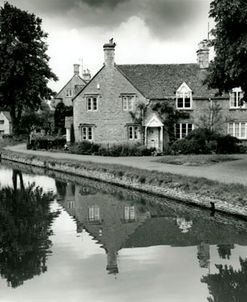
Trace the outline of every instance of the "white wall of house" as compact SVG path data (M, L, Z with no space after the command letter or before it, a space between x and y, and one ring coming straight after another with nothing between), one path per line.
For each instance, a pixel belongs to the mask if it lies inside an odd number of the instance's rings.
M8 119L3 112L0 112L0 135L8 135L12 134L12 127L11 123Z

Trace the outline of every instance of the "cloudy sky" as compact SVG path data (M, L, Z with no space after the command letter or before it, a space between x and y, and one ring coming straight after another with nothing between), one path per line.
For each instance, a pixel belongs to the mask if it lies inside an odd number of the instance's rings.
M103 52L102 45L113 37L117 44L116 53L116 63L121 64L158 63L179 63L196 62L197 43L207 37L208 25L208 14L210 0L9 0L10 3L35 14L43 19L43 28L49 35L47 42L49 46L50 65L59 78L58 82L49 84L57 92L73 74L73 64L83 62L83 69L88 68L93 75L103 65ZM1 6L5 0L0 0Z

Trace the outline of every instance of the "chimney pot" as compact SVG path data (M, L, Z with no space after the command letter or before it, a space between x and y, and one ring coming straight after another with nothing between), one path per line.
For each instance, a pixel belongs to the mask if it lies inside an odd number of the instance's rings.
M80 64L76 64L72 65L74 66L74 75L79 75L79 72Z
M109 42L103 45L104 53L104 63L106 67L113 67L115 63L115 48L116 44L113 40L113 38L109 40Z

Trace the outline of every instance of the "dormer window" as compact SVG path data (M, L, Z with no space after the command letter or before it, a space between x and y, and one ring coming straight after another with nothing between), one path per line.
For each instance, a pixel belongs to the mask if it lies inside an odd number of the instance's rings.
M185 110L192 109L192 91L186 83L185 82L177 89L176 94L176 108L178 109Z
M233 109L246 108L246 105L243 101L243 93L240 87L238 88L233 88L230 94L230 109Z

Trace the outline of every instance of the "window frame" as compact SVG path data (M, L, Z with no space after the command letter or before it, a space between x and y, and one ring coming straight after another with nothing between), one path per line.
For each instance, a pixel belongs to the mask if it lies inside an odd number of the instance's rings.
M184 81L184 83L180 85L176 92L176 109L179 110L192 110L193 104L192 91L186 83ZM178 106L179 102L178 99L182 99L182 107L180 107ZM190 106L188 108L186 105L186 100L188 100L189 98L189 102Z
M192 123L176 123L175 126L175 137L177 140L185 138L190 132L194 130L194 124ZM183 137L183 125L185 125L185 134ZM177 135L177 125L179 125L179 135ZM191 125L191 129L189 132L189 125Z
M128 124L127 129L128 140L133 141L141 140L140 139L140 126L138 125L129 125Z
M66 97L73 97L73 89L71 88L67 88L66 91Z
M0 121L0 125L4 125L5 124L5 120L3 119L1 120Z
M136 95L130 94L123 94L125 95L121 95L122 105L122 109L123 111L128 112L133 111L135 102L136 100ZM131 100L131 104L130 102Z
M98 97L96 96L86 96L86 111L89 112L94 112L98 111Z
M232 109L247 109L246 103L244 102L242 106L240 103L240 101L243 97L243 92L241 88L239 87L235 88L233 88L229 94L230 95L229 102L229 108ZM235 103L236 101L236 105Z
M228 134L241 140L246 140L247 138L247 122L229 122L227 126L227 132ZM230 128L232 125L232 133L230 133ZM244 128L244 136L241 135ZM238 134L236 136L236 130L238 130ZM242 127L243 125L243 129Z
M88 141L92 142L94 137L94 135L93 126L82 126L81 129L81 141Z

